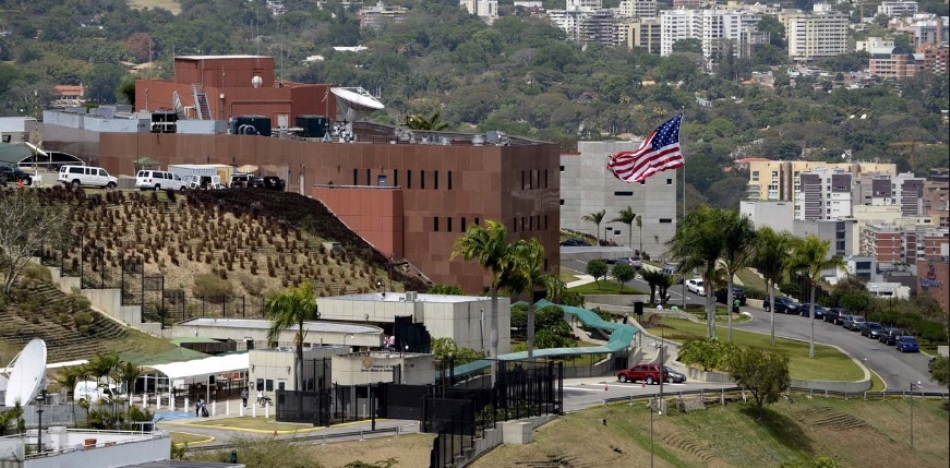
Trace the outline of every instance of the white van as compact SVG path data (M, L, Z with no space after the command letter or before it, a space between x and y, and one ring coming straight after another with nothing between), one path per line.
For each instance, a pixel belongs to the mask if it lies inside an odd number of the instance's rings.
M162 190L184 190L187 186L185 181L178 175L170 172L150 170L140 170L137 174L135 187L142 190L153 189L157 191Z
M110 383L104 383L100 384L95 381L78 381L74 390L73 399L75 402L84 401L91 403L96 403L101 400L116 399L121 399L126 398L126 394L120 387Z
M58 181L66 185L71 185L74 187L86 186L99 187L103 187L111 189L117 187L117 178L110 176L106 170L98 167L64 165L60 169Z

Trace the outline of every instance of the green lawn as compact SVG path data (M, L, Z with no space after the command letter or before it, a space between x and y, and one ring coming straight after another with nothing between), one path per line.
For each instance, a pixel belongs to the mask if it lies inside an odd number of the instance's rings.
M769 336L733 329L733 342L740 347L754 347L764 349L772 349L783 353L791 357L789 366L792 379L843 381L855 381L863 378L863 371L848 357L834 347L815 344L815 359L808 359L809 343L780 338L776 338L776 344L774 348L769 345ZM680 341L689 338L702 338L706 336L707 328L705 324L667 318L662 320L667 338ZM728 327L720 320L717 324L717 336L721 339L728 339ZM658 334L659 330L651 330L652 334Z
M649 292L645 292L629 286L623 286L623 290L621 292L621 286L618 282L606 280L600 280L599 283L595 282L567 289L570 291L582 294L616 294L639 295L649 294Z
M313 431L320 428L315 428L310 424L302 424L278 422L275 420L274 409L270 409L270 418L264 418L264 412L262 408L257 408L257 418L249 416L208 420L196 422L188 423L190 425L254 431L276 431L284 433L301 432Z
M582 273L567 267L561 266L559 272L559 276L562 281L566 283L569 283L577 280Z
M750 269L745 268L738 271L736 275L743 284L744 288L754 289L765 292L766 291L766 283L761 277Z
M171 431L169 433L172 443L177 445L187 443L188 445L205 444L214 441L214 438L209 436L185 432Z

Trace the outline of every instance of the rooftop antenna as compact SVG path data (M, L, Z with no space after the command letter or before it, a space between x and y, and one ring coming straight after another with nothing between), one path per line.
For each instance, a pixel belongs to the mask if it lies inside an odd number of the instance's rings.
M335 87L330 90L344 105L346 109L345 114L346 130L351 136L353 122L356 118L358 112L370 112L383 109L386 107L371 94L362 87Z
M45 386L46 382L47 348L45 341L38 338L33 338L14 359L8 367L9 372L9 379L4 397L4 406L12 407L19 403L24 406L31 404L41 388Z

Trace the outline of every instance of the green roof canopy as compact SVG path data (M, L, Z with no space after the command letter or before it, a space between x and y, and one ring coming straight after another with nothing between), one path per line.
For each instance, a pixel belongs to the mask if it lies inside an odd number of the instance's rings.
M17 165L23 160L32 156L34 151L27 146L23 145L0 143L0 163L3 163L13 165Z

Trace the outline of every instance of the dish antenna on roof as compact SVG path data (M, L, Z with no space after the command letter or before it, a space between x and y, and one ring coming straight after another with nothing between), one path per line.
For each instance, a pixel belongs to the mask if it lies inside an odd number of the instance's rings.
M47 345L42 339L35 338L28 343L7 368L10 372L5 395L4 407L14 407L18 401L23 406L31 404L41 388L46 385Z
M335 87L330 90L345 107L345 113L346 131L352 135L352 125L357 116L357 112L371 112L384 109L386 107L380 102L370 93L361 87Z

